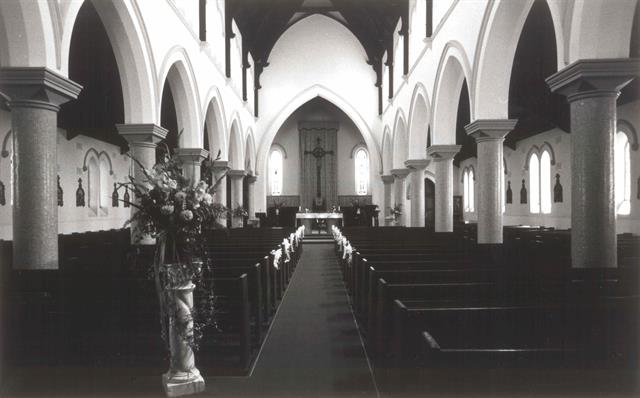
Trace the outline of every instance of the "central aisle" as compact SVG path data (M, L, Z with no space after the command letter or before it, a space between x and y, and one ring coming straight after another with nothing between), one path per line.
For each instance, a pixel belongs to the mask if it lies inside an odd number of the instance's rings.
M377 391L353 316L332 244L305 244L303 253L275 319L271 330L251 376L239 378L207 378L207 394L219 397L237 396L242 397L377 397Z

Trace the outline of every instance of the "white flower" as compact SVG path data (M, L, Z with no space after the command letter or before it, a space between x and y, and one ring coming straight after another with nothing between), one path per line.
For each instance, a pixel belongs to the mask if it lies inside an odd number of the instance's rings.
M175 194L175 199L179 202L181 202L185 200L187 195L186 194L185 192L181 191L180 191Z
M180 213L180 217L185 221L189 221L192 220L194 216L192 211L190 210L184 210Z
M211 194L207 193L205 193L202 200L206 203L205 204L209 205L213 204L213 196Z
M161 207L161 213L164 215L169 215L173 213L174 211L174 206L172 205L165 205Z

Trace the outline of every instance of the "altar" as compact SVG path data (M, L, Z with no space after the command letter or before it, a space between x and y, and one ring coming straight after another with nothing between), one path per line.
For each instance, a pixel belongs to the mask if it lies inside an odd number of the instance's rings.
M332 213L323 212L319 213L296 213L296 226L304 225L309 234L314 228L319 230L325 228L328 234L331 230L332 226L342 226L343 222L343 213Z

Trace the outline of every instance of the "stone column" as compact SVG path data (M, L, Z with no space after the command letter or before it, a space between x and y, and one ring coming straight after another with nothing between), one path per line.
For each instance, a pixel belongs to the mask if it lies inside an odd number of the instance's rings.
M410 170L411 190L411 227L425 227L425 201L424 170L427 166L429 162L425 159L414 159L405 161L405 165Z
M381 178L383 182L384 186L384 198L383 211L384 225L387 226L392 225L393 217L390 210L394 206L393 199L393 189L392 189L394 181L395 180L393 175L382 175Z
M502 188L504 183L503 164L503 144L505 136L515 127L517 120L477 120L466 126L467 133L477 141L477 159L478 201L477 211L478 217L478 233L477 240L479 244L503 244L503 221L502 204L504 200Z
M156 145L165 138L167 134L167 130L155 124L122 124L116 126L119 133L128 141L130 148L130 155L138 161L134 163L134 176L136 180L141 181L145 179L141 166L149 171L156 163ZM147 236L140 235L137 230L135 225L131 225L131 242L136 244L149 245L155 244L155 240ZM132 215L136 208L131 207Z
M435 232L453 232L453 158L459 151L462 146L456 145L432 145L428 150L428 156L432 158L435 163Z
M246 177L247 185L247 210L249 217L249 222L252 224L256 222L255 209L255 203L254 205L255 197L255 183L258 177L254 175L250 175Z
M237 207L243 205L243 180L246 174L245 170L228 170L227 175L231 180L231 206L229 210L233 213ZM242 217L232 216L231 228L243 228L243 221Z
M39 67L10 67L0 69L0 90L8 99L7 103L11 110L14 168L13 243L13 268L27 270L58 269L58 220L57 197L57 114L61 105L77 97L82 89L80 85L48 69Z
M394 192L395 201L393 205L400 205L402 215L399 216L397 226L407 226L407 214L409 210L406 204L406 195L405 182L406 178L409 173L409 169L402 168L400 169L394 169L390 171L394 177L395 181L395 194Z
M190 179L191 185L194 186L201 180L201 163L208 157L209 153L207 150L200 148L177 148L175 151L175 155L182 161L183 165L182 167L183 175Z
M227 203L227 195L226 190L227 186L226 181L226 173L229 169L227 161L214 161L212 169L213 169L213 184L220 180L215 193L214 198L214 202L224 204L226 207Z
M552 91L566 96L571 107L571 149L572 183L571 245L572 267L577 268L617 267L616 219L614 191L614 142L617 116L616 101L621 89L635 77L640 69L640 59L593 59L591 60L579 60L548 78L547 83Z

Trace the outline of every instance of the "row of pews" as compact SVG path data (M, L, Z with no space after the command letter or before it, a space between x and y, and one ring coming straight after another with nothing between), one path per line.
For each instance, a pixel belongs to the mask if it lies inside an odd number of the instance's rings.
M638 278L640 240L635 235L618 236L618 267L601 269L570 269L570 234L566 231L545 230L537 228L505 228L505 245L489 247L476 244L474 226L464 226L451 233L435 233L416 228L354 228L334 229L333 234L345 281L368 354L374 361L377 376L384 380L392 379L391 375L412 375L411 379L396 383L396 387L430 381L438 371L455 369L458 373L487 375L487 369L637 369L640 355Z
M167 350L160 335L157 295L150 270L155 252L154 246L131 246L129 230L114 230L59 236L60 269L48 271L19 271L5 265L2 271L3 356L7 366L81 366L98 367L107 366L156 368L162 372L167 365ZM203 336L196 356L197 366L206 375L230 374L241 375L249 371L302 253L304 229L239 229L206 231L208 260L212 262L213 276L208 282L214 286L215 299L213 303L215 324L202 330ZM12 245L10 241L0 241L0 252L4 264L11 264ZM195 295L194 300L204 299Z

